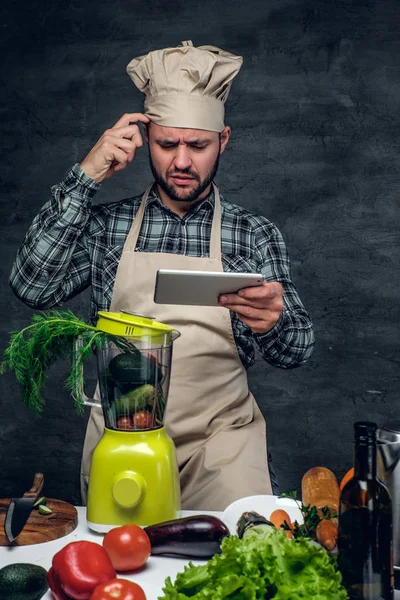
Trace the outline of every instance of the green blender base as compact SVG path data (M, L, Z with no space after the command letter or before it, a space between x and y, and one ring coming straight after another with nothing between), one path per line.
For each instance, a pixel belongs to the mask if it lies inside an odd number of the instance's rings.
M104 433L93 454L89 477L87 511L87 522L89 527L96 532L105 533L114 527L130 523L146 526L177 518L180 514L180 491L179 476L174 445L163 427L155 430L137 431L117 431L105 428Z

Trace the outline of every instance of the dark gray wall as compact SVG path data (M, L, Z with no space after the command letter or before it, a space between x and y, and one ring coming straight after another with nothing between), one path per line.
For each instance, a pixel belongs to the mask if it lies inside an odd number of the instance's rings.
M268 421L269 441L283 491L298 488L304 471L318 464L332 468L340 478L352 462L352 423L359 418L381 422L399 416L398 382L399 378L399 193L400 187L398 158L400 81L399 0L252 0L210 1L184 0L40 1L9 3L1 10L2 114L1 206L0 223L2 250L0 265L0 350L5 349L10 329L20 329L30 321L33 312L14 297L7 282L13 258L33 217L49 196L49 190L74 163L81 160L100 135L125 112L142 110L142 98L125 73L126 64L135 56L191 38L195 45L212 44L244 56L244 65L233 86L227 106L227 120L234 130L230 146L223 158L217 180L227 198L269 218L281 229L290 251L294 281L314 321L317 343L312 360L304 368L288 371L275 369L259 360L250 373L250 385ZM79 503L79 467L86 420L75 415L72 402L62 385L69 366L61 363L51 371L45 394L47 405L42 419L36 419L23 407L13 375L0 377L0 493L5 496L29 485L34 470L43 469L46 479L46 494ZM151 178L145 150L130 168L104 185L95 202L106 202L139 193ZM78 314L87 317L88 293L67 304Z

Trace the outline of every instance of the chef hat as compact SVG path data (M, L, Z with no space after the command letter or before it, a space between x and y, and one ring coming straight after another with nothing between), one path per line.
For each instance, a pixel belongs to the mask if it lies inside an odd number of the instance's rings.
M144 56L133 59L127 66L127 72L139 90L145 93L145 114L156 124L171 127L199 129L220 132L224 129L224 105L229 93L233 79L240 70L243 60L241 56L236 56L213 46L194 47L191 41L184 41L177 47L169 48L153 51Z

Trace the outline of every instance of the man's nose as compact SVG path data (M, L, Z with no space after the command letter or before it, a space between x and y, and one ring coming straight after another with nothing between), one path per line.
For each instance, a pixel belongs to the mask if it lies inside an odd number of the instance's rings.
M185 170L191 166L191 161L190 154L188 150L186 145L180 144L177 148L174 160L175 167L179 170Z

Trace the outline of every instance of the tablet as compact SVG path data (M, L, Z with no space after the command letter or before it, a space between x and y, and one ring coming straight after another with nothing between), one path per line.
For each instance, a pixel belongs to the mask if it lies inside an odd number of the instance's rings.
M161 269L157 271L154 296L154 302L160 304L192 305L207 306L218 306L218 299L221 294L228 293L235 293L239 290L246 287L263 285L264 278L261 273L254 273L216 272Z

